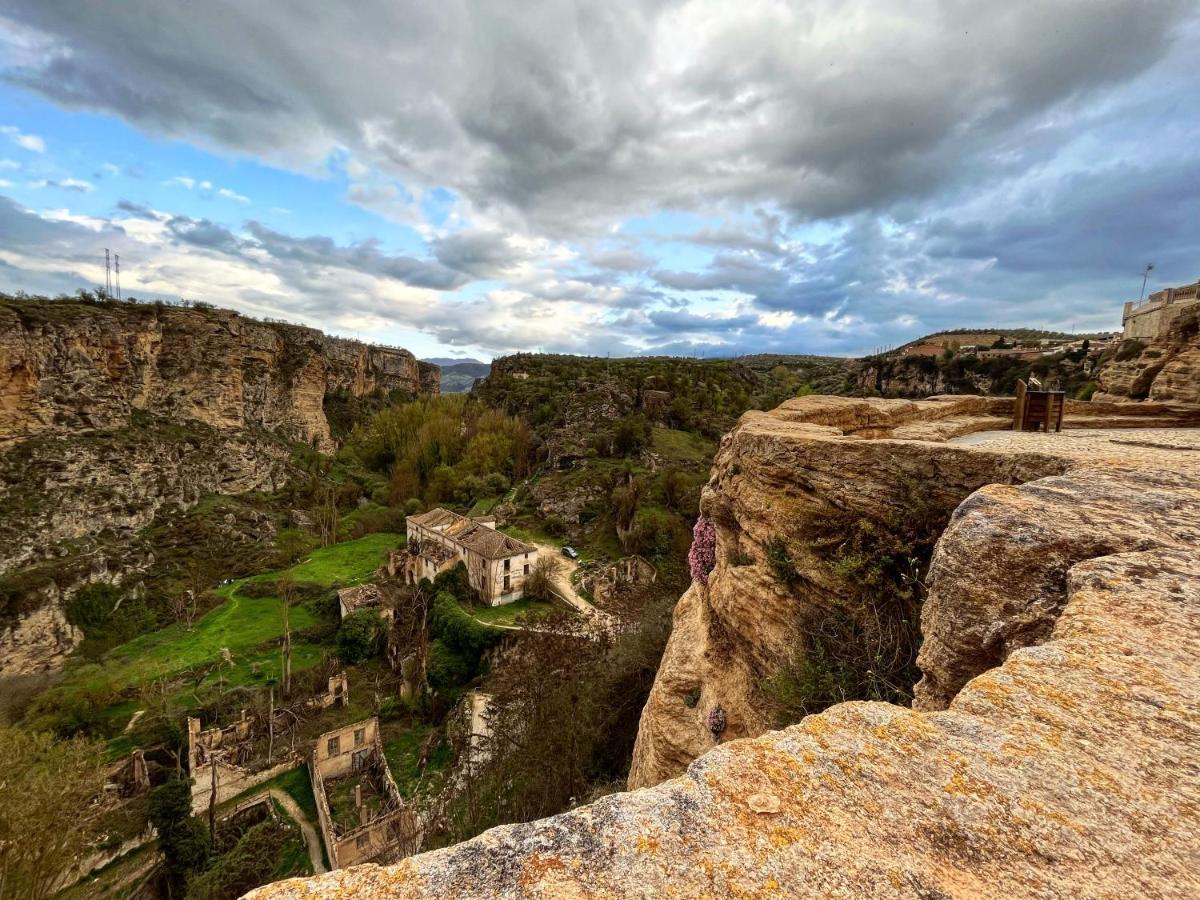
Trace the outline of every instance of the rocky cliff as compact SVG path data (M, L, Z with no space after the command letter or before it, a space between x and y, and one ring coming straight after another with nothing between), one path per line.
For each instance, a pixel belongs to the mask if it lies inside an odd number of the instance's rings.
M227 310L147 304L91 303L0 298L0 445L48 432L69 433L85 429L113 429L127 425L134 410L226 428L261 427L328 451L334 446L324 408L325 399L338 393L358 397L380 392L437 393L440 370L399 349L370 346L299 326L253 320Z
M1174 320L1168 334L1149 342L1133 341L1125 343L1115 357L1101 368L1098 374L1099 390L1093 399L1122 402L1150 400L1164 402L1200 404L1200 324L1194 314Z
M682 599L658 684L645 710L633 781L645 784L675 778L540 822L498 828L460 846L420 855L391 868L368 866L260 888L252 898L738 896L1013 897L1196 896L1195 854L1200 826L1200 774L1190 762L1200 738L1200 529L1200 431L1081 429L1050 435L991 432L946 442L1003 418L1003 406L976 397L916 403L805 398L768 413L748 414L723 444L701 507L718 536L715 568ZM769 732L758 681L798 638L794 621L815 622L851 597L850 566L835 565L820 520L844 521L843 512L901 530L906 514L944 528L933 551L921 619L923 679L914 709L881 702L841 703L781 731ZM727 710L727 729L714 747L706 713L716 704Z

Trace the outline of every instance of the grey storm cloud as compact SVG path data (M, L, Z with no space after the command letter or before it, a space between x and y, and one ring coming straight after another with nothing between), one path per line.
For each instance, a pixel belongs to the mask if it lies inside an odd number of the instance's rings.
M500 231L489 229L473 229L448 235L432 241L432 250L438 261L448 268L482 278L492 278L500 275L528 255L515 248L507 235Z
M872 0L818 0L801 4L700 4L599 0L517 7L478 0L444 4L374 0L352 4L251 5L225 0L192 4L131 0L116 6L59 0L8 0L6 14L40 49L9 68L4 77L67 106L111 111L150 129L310 166L340 146L365 162L413 183L449 186L480 208L507 211L549 233L572 234L589 222L664 208L689 209L727 202L771 202L799 218L840 216L923 195L985 163L998 142L1058 103L1132 76L1158 59L1192 4L1183 0L1044 0L1034 7L980 0L911 3L903 20Z
M451 290L466 285L472 279L436 262L403 255L390 255L381 251L377 242L369 240L346 246L339 246L330 238L323 236L297 237L287 235L255 222L248 222L247 229L257 244L275 259L319 266L331 266L352 269L368 274L397 279L412 286L441 290Z

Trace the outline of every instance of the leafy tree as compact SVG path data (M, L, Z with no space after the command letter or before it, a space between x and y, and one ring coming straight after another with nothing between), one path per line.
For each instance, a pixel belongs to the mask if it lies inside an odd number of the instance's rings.
M178 777L169 780L152 791L149 800L149 817L159 836L159 845L164 857L168 890L173 895L181 894L188 875L203 868L209 857L209 846L207 830L199 820L192 816L190 782L184 778Z
M52 735L0 726L0 758L3 762L3 773L0 777L0 897L39 900L50 895L57 879L92 839L96 823L87 813L88 804L102 791L104 780L100 745L81 739L57 741Z
M337 633L338 656L344 664L353 665L375 656L379 652L383 631L382 624L378 610L370 609L363 609L349 613L342 621Z

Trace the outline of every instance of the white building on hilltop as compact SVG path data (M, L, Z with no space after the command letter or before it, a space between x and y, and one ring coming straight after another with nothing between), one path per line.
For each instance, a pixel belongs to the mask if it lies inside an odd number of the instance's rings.
M412 585L422 579L431 579L452 568L460 561L465 562L469 582L484 603L494 606L510 603L522 597L525 579L532 571L538 552L536 547L496 530L494 517L470 518L442 508L436 508L425 513L407 517L407 545L403 563L406 581Z

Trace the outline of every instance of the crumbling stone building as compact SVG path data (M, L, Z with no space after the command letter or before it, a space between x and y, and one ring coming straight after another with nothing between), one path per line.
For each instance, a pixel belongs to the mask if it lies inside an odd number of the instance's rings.
M192 779L192 808L196 814L206 809L212 801L219 804L278 775L303 765L303 756L280 745L276 747L278 761L268 759L264 739L268 731L266 717L251 716L243 709L240 718L231 724L202 729L200 718L187 717L187 766ZM275 710L275 734L280 736L293 719L293 709L314 714L335 705L344 706L348 703L348 677L343 671L329 677L326 691L309 698L293 708L280 707Z
M371 718L322 734L314 744L309 762L312 785L322 834L331 866L336 869L367 862L390 863L418 852L423 834L421 821L403 800L392 777L384 755L377 718Z
M407 546L403 565L406 581L412 584L453 568L460 560L466 564L469 582L485 604L496 606L511 603L523 596L525 579L532 571L539 551L536 547L498 531L494 517L467 517L442 508L436 508L425 513L407 517ZM394 563L388 566L394 572L397 567Z

